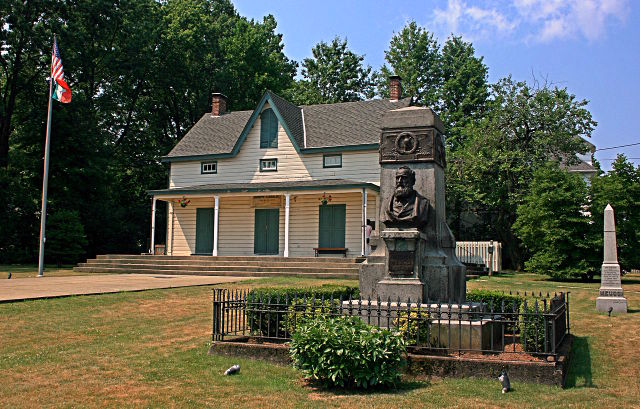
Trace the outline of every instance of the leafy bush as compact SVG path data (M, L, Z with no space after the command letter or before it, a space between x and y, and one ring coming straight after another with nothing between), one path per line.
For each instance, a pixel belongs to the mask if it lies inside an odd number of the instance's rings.
M320 287L306 288L299 288L273 287L252 289L247 296L247 303L246 318L252 334L268 337L287 337L291 334L287 328L289 307L298 300L309 300L316 299L321 301L323 299L328 300L332 298L338 299L342 297L343 299L354 298L360 294L357 287L330 285L325 285Z
M536 309L533 304L527 304L526 302L522 305L519 325L520 335L520 342L526 352L545 352L545 321L546 321L541 308ZM547 343L550 348L551 334L551 330L549 327L547 333L548 341Z
M431 339L431 334L430 330L431 324L429 316L426 311L420 311L420 314L416 311L412 311L407 316L406 312L400 314L400 317L396 318L393 322L407 345L418 345L423 346L432 344Z
M365 324L358 317L336 317L330 318L316 317L302 324L293 335L290 347L290 353L296 367L302 370L307 378L317 380L326 386L366 388L379 385L384 386L395 384L399 379L399 372L404 363L404 358L406 351L402 337L389 331Z
M339 315L340 307L340 298L330 298L326 299L318 298L297 298L289 305L286 320L283 326L283 330L286 330L287 334L293 334L296 329L308 321L312 320L317 316L332 316Z
M493 306L494 312L502 312L502 304L504 301L504 312L513 312L515 307L515 312L525 299L522 296L509 294L495 290L488 290L477 289L466 292L466 300L469 302L483 302L487 303L487 308Z

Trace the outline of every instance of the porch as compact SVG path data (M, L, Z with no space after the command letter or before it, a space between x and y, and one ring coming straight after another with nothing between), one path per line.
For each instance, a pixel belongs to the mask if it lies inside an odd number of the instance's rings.
M208 255L213 256L253 256L314 257L318 248L330 248L336 250L327 255L351 258L364 256L367 251L365 227L369 218L377 228L378 201L379 187L373 183L340 180L305 180L259 183L205 185L150 191L152 197L151 252L155 252L155 217L157 201L165 201L168 207L166 254L172 256Z

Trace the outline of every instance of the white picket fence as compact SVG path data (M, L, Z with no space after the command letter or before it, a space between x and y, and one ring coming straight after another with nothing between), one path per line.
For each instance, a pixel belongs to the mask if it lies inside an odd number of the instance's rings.
M481 264L485 264L488 269L492 272L501 272L502 268L502 243L495 241L460 241L456 243L456 256L463 262ZM490 254L489 249L493 246L493 254Z

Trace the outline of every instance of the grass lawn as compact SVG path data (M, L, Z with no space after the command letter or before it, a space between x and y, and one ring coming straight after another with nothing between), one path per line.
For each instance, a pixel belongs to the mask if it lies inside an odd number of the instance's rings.
M631 314L610 317L594 312L598 284L548 282L535 275L517 274L470 281L469 288L553 291L559 289L571 291L571 329L576 338L567 389L514 382L512 393L501 395L498 380L458 379L406 379L398 390L357 393L318 390L308 386L295 369L256 361L207 355L211 330L211 286L63 298L0 304L0 407L216 407L220 408L303 407L387 408L476 407L581 407L606 408L639 407L640 400L640 275L623 277L623 283ZM243 288L272 285L318 285L327 281L285 278L230 284L225 287ZM223 371L236 362L241 365L241 374L230 377L222 376ZM358 284L352 281L332 280L333 283Z
M12 279L17 278L30 278L38 276L38 265L16 265L0 264L0 279L6 279L10 271L12 274ZM54 265L45 265L44 276L69 276L86 275L89 273L77 272L73 272L73 266L66 266L58 267Z

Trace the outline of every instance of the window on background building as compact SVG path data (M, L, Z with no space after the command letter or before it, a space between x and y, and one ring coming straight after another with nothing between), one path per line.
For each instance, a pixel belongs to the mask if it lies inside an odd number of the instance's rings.
M260 171L263 172L273 171L277 171L277 159L261 159L260 162Z
M331 154L329 155L324 155L323 158L323 167L326 168L338 168L342 167L342 158L341 154Z
M277 138L278 130L278 121L276 116L272 109L268 108L261 113L260 145L260 148L277 148L278 144Z
M216 174L217 172L217 162L213 161L215 162L202 162L201 165L201 174Z

